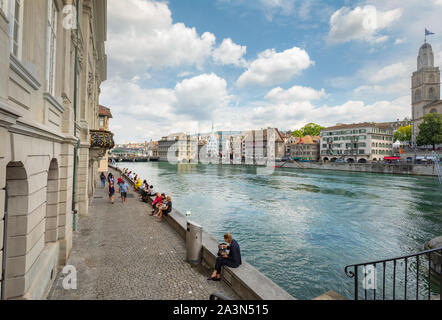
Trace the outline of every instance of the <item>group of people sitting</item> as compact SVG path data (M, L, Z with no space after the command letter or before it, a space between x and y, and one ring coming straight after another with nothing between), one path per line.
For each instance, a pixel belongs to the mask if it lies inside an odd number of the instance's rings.
M140 191L140 195L139 200L143 201L147 203L150 197L155 197L152 203L153 209L151 215L157 217L159 222L161 222L163 216L167 216L172 210L172 200L170 196L167 196L163 193L156 192L153 185L151 185L145 180L141 183L141 178L135 173L125 168L122 170L122 174L128 178L134 183L134 187L135 191Z
M167 196L163 193L155 192L153 185L149 185L145 179L142 183L140 177L135 173L125 168L118 179L118 183L123 203L124 203L127 195L127 183L123 178L123 174L134 183L134 190L140 190L141 195L140 200L147 202L148 197L156 196L152 203L153 210L150 215L158 218L157 222L161 222L163 216L165 216L172 211L172 200L170 196ZM228 266L232 268L238 268L242 263L240 249L238 242L232 238L231 233L226 233L224 236L225 243L220 244L218 255L213 273L206 280L221 281L221 268L224 266ZM115 191L114 187L115 179L111 172L107 178L109 185L109 196L113 204L113 195ZM103 172L100 177L102 181L102 186L105 186L105 176Z

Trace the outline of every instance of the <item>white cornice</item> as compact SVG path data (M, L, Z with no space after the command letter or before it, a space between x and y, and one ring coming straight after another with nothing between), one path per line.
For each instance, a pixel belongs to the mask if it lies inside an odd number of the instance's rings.
M10 107L7 103L8 102L0 98L0 126L6 127L10 127L12 125L16 123L17 119L23 116L23 115L14 108Z
M64 112L64 108L58 100L49 93L45 92L43 95L43 98L47 101L62 113Z
M16 121L16 123L10 127L8 131L14 133L41 139L43 140L60 143L67 143L75 145L77 143L74 137L57 132L43 125L23 119L21 119Z
M14 55L10 54L10 68L14 71L28 84L35 90L37 90L42 86L39 82L32 74Z

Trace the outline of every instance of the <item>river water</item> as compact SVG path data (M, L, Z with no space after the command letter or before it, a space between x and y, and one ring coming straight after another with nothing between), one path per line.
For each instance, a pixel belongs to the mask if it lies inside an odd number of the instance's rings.
M436 177L425 177L279 168L271 175L257 175L257 168L249 166L211 165L174 165L163 162L145 163L118 163L119 167L133 170L145 179L158 190L172 196L174 208L183 213L191 211L190 219L202 225L205 230L221 240L224 233L230 231L240 245L243 258L298 299L310 299L332 290L352 299L354 281L345 275L344 267L349 264L389 258L421 251L425 241L442 235L442 190Z

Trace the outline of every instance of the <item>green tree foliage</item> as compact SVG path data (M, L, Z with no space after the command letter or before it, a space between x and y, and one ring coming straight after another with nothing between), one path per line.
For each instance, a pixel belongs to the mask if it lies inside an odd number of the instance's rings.
M407 142L411 141L412 135L412 126L410 125L406 126L405 126L398 128L399 129L394 132L394 142L399 141L403 142Z
M292 133L293 136L298 137L303 137L308 135L315 136L319 136L322 129L324 129L324 127L314 123L310 123L298 130L294 130Z
M435 151L435 145L442 143L442 115L435 113L431 113L424 116L424 121L419 126L419 134L416 141L418 146L428 145L432 145Z
M295 130L292 132L292 136L297 137L303 137L304 135L303 130L302 132L302 128L301 130Z

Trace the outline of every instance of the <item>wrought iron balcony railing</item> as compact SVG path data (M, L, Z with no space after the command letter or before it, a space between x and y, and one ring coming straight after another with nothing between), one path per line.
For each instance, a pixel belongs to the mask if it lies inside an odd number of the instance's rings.
M358 301L361 291L365 300L371 299L371 290L373 300L380 299L384 300L389 299L395 300L398 299L424 299L429 300L437 296L437 293L442 301L442 246L410 255L387 259L345 266L345 272L347 276L354 279L354 299ZM383 266L379 273L382 275L382 285L378 284L378 265ZM361 278L362 290L358 285ZM390 286L390 290L385 288Z
M91 148L95 148L104 149L108 150L113 148L115 145L113 138L113 133L109 131L99 130L90 130L90 142Z

